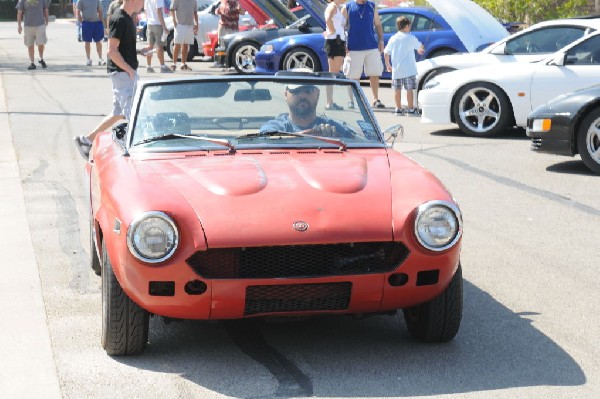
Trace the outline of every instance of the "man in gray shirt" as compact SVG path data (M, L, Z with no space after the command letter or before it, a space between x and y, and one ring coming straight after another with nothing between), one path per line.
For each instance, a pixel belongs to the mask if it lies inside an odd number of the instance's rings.
M82 39L85 43L85 50L87 59L86 64L87 66L91 66L92 62L90 54L91 50L91 42L94 41L96 45L96 50L99 58L98 65L106 65L106 63L103 59L102 54L102 42L104 38L104 33L103 16L99 1L100 0L78 0L77 5L77 17L80 22L81 20L82 34Z
M186 63L189 50L189 45L194 45L195 36L198 31L197 5L196 0L173 0L170 10L174 26L174 38L173 61L172 70L176 71L180 48L182 51L182 63L181 70L192 70Z
M19 0L16 6L17 11L18 33L24 33L24 42L28 50L30 64L27 70L33 70L37 68L34 62L34 45L38 45L39 64L45 69L47 66L43 58L44 49L47 42L46 29L48 23L49 13L48 11L50 0ZM24 22L24 31L21 23Z

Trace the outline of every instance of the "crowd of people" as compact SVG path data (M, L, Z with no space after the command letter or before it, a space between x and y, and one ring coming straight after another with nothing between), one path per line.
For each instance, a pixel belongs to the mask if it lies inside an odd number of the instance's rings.
M86 65L91 66L91 42L95 43L99 65L106 65L113 85L113 110L90 133L75 138L79 150L87 160L95 134L108 128L128 115L137 79L138 53L146 56L147 72L154 72L152 65L152 55L156 52L161 72L171 72L178 69L177 62L181 53L181 70L192 70L187 64L188 51L198 30L197 5L195 0L172 0L169 8L174 26L173 64L168 68L165 64L163 49L167 33L164 15L166 0L128 0L74 0L78 40L85 42ZM323 32L329 72L344 74L347 78L357 80L364 76L368 77L373 98L372 108L386 108L379 98L379 77L385 69L392 74L392 87L395 93L395 115L417 114L413 98L416 70L415 50L422 55L424 47L410 32L411 21L401 16L396 22L398 31L384 47L383 30L376 3L369 0L327 0L328 4L325 11L326 30ZM43 69L47 67L44 57L49 0L18 0L17 9L18 32L23 34L30 60L29 71L37 68L34 58L36 44L38 48L39 63ZM220 44L224 35L238 30L239 15L243 12L238 0L223 0L215 13L220 16L218 35ZM135 16L142 8L146 9L148 46L141 51L136 50L136 31ZM332 91L328 90L326 94L326 110L342 110L343 106L337 104L332 97ZM108 41L108 66L102 55L102 41ZM401 93L403 89L407 91L407 108L402 108ZM294 0L286 2L289 8L298 6ZM355 108L351 95L347 107Z

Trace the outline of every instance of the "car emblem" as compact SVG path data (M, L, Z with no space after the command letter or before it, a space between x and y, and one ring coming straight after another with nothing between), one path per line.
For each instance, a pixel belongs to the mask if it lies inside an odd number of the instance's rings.
M293 223L293 228L297 231L302 232L307 231L309 227L308 223L307 223L303 221L297 221Z

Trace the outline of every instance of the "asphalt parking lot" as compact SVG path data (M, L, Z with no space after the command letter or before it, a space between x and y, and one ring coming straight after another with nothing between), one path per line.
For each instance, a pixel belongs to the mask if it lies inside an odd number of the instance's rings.
M83 163L71 138L92 128L110 108L110 84L103 67L86 67L83 44L76 42L74 25L64 21L50 23L46 57L48 70L27 71L28 59L15 23L0 22L0 168L3 185L2 273L5 277L0 284L0 315L4 327L0 333L0 391L3 397L56 397L69 398L142 397L151 392L154 397L303 397L590 398L600 395L600 345L600 279L597 274L600 218L600 176L591 174L579 159L532 153L523 130L511 130L494 139L464 137L454 125L422 125L417 117L393 116L393 93L386 83L381 89L381 99L389 108L375 111L382 128L402 122L406 136L394 147L436 174L458 200L465 218L462 262L465 281L465 305L462 327L454 341L441 345L423 345L411 340L400 317L380 316L366 319L334 318L287 322L184 322L165 325L155 317L151 322L150 346L142 357L109 358L100 347L100 279L88 267L89 243L87 195L85 191ZM192 70L171 75L151 74L140 68L141 79L223 73L206 62L191 62ZM362 87L370 99L369 86Z

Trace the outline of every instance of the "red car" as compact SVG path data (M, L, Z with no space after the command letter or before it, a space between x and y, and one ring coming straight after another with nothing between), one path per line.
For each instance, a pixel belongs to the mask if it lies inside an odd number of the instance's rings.
M292 74L276 76L203 76L175 80L139 81L129 124L95 137L88 168L91 212L91 267L102 276L102 345L110 356L140 354L147 345L150 314L172 319L238 319L250 317L373 314L392 315L401 308L410 335L427 342L450 341L458 332L462 310L462 279L460 261L462 220L458 205L437 178L383 140L397 136L402 127L397 125L382 133L358 83L338 77ZM329 109L326 98L329 94L339 101L351 98L353 108Z

